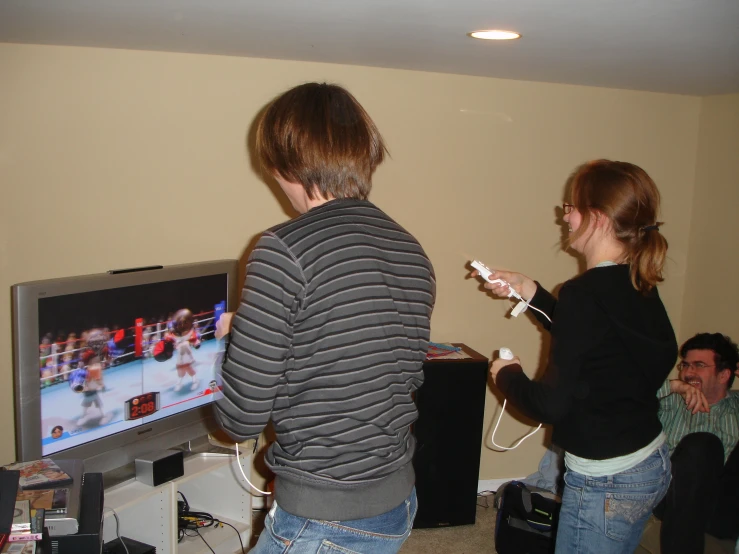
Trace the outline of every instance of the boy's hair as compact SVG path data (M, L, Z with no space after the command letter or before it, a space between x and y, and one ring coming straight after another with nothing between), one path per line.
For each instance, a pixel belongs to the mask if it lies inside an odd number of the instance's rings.
M278 175L288 181L301 184L311 200L316 189L324 198L341 198L366 199L370 191L372 173L382 161L387 150L376 126L365 110L349 92L337 85L322 83L308 83L290 89L271 102L259 121L256 134L256 151L261 164L269 173Z

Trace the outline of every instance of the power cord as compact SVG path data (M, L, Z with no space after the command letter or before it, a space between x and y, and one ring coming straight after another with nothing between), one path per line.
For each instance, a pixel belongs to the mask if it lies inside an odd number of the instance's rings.
M552 321L550 317L545 312L538 308L529 304L528 307L540 313L551 323L552 323Z
M244 471L240 461L239 454L238 443L234 443L236 456L238 463L238 465L242 475L251 488L264 495L271 495L271 492L261 490L254 486L247 477Z
M485 501L483 502L485 503L477 502L477 506L487 509L487 508L491 507L490 503L489 503L488 499L495 496L495 491L488 490L484 490L477 493L477 499Z
M196 531L197 536L199 536L208 548L213 554L216 554L214 550L212 548L207 542L204 537L200 534L200 531L196 529L195 531Z
M506 447L499 445L495 442L495 434L497 430L504 412L507 400L505 399L499 416L495 426L491 434L490 438L492 445L502 450L512 450L516 448L525 440L537 432L542 426L541 422L536 429L522 438L512 447ZM508 360L512 360L514 356L510 349L504 347L499 349L499 359Z
M178 543L182 541L185 537L194 537L199 536L211 552L215 552L205 539L200 532L200 528L229 526L236 532L240 545L242 554L245 554L245 548L239 531L232 525L215 518L210 513L202 512L192 511L188 502L184 494L180 491L177 493L182 497L182 501L178 501Z
M116 535L121 544L122 544L126 554L130 554L129 553L128 549L125 543L121 537L119 529L120 528L120 524L118 515L114 509L106 506L103 511L108 510L113 513L116 523Z
M499 416L495 426L491 434L490 439L492 445L499 449L504 450L512 450L516 448L525 440L537 432L542 426L541 422L537 428L520 439L514 446L510 447L506 447L496 444L494 437L499 425L503 414L505 410L507 400L504 399L503 405Z

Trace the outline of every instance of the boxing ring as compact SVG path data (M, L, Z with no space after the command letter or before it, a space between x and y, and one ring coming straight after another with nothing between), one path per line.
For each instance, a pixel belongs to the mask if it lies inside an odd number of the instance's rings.
M137 319L132 327L111 332L103 361L102 388L87 394L101 403L99 411L89 410L90 401L85 402L83 376L86 372L85 361L89 357L88 346L73 348L57 354L57 368L51 384L45 384L49 377L40 376L41 411L43 446L45 455L143 424L209 403L218 389L220 367L225 343L214 339L215 324L226 306L220 304L212 311L193 314L200 345L192 349L194 376L191 386L178 388L177 355L163 361L157 361L152 352L171 330L173 321L162 322L167 329L156 329L154 324L144 325L142 319ZM131 419L126 402L146 393L158 393L159 409L153 414ZM48 345L40 345L40 367L49 367Z

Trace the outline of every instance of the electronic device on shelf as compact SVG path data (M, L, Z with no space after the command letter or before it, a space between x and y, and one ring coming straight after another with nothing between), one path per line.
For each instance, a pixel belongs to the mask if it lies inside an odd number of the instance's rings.
M101 473L85 473L82 479L80 502L82 507L80 511L78 529L73 533L54 536L50 536L50 552L56 554L73 554L101 552L103 537L102 533L104 498L103 477Z
M82 489L84 469L82 460L58 460L58 466L72 478L72 483L54 487L60 489L64 492L63 497L66 503L63 508L55 512L51 511L46 514L45 521L50 536L60 536L74 534L78 533L81 510L82 494Z
M156 554L156 547L147 544L127 537L121 537L121 539L116 538L104 544L102 554Z
M12 288L13 346L17 456L20 461L44 458L84 460L85 472L106 472L131 463L141 454L170 448L203 436L217 427L210 406L220 387L217 371L225 345L214 338L215 324L220 314L234 308L238 301L237 260L222 260L164 267L158 266L15 284ZM186 308L192 316L189 334L174 328L178 313Z

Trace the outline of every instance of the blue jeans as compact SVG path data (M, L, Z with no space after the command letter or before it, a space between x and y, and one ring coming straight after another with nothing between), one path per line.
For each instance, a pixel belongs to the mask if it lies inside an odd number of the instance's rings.
M281 509L275 502L265 521L265 527L255 547L251 550L249 554L328 554L332 553L349 554L395 554L410 534L417 507L415 487L408 498L397 507L381 515L363 519L342 521L327 521L308 519L290 514Z
M567 470L564 477L565 484L556 540L555 554L624 554L633 553L639 544L644 526L653 509L666 494L671 478L671 468L667 445L663 445L642 462L627 470L611 476L591 477Z

